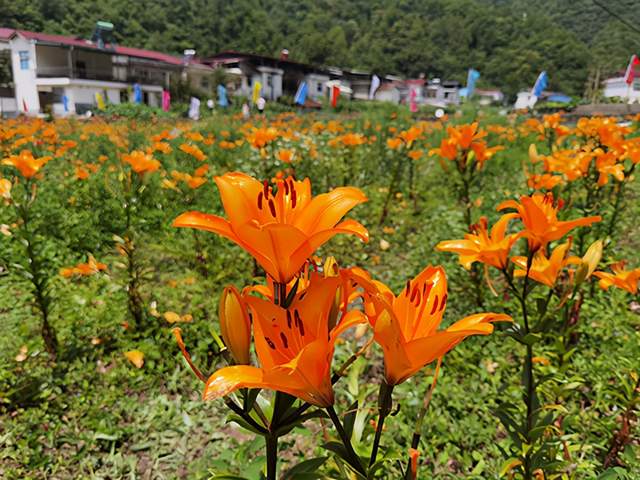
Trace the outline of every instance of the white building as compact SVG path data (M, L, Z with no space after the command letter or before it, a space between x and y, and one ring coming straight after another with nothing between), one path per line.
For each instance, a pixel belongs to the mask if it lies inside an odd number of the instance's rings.
M461 84L456 81L441 81L438 77L428 82L428 83L424 89L424 104L444 108L450 105L459 105L460 101L459 91Z
M0 53L9 51L11 56L13 96L0 98L1 116L9 116L18 114L37 115L46 111L60 116L80 114L97 107L97 94L101 95L105 102L117 104L133 100L132 93L135 83L141 87L143 103L152 106L160 106L162 90L168 89L171 76L191 72L200 84L204 83L203 76L213 70L196 62L185 65L183 59L164 53L91 41L78 38L19 30L0 28ZM6 88L0 91L7 95Z
M623 76L610 78L603 82L603 96L606 98L612 98L617 97L629 103L640 102L640 79L635 79L631 85L627 84Z

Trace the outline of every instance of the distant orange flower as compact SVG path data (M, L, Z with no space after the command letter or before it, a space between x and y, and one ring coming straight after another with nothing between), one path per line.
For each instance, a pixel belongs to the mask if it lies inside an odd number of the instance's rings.
M201 151L199 147L195 145L185 143L179 146L180 150L190 155L199 161L203 161L207 158L205 154Z
M354 310L345 315L337 327L331 329L328 323L329 315L341 280L337 277L322 277L314 272L310 285L303 294L297 294L291 305L285 309L259 298L249 296L245 299L253 313L254 341L260 367L241 365L226 367L217 371L207 380L203 396L206 401L227 395L240 388L263 388L285 392L320 407L329 407L335 402L331 379L331 363L335 343L339 335L347 329L360 323L365 323L366 319L360 311Z
M122 156L122 160L130 165L133 171L140 175L143 175L147 173L151 173L159 169L161 165L159 161L153 158L153 156L142 151L136 150Z
M277 154L279 160L283 162L288 164L292 162L294 157L295 152L293 150L289 149L280 149Z
M508 263L508 256L514 243L520 238L520 234L505 234L510 220L516 217L516 214L505 214L492 226L490 235L488 229L488 222L486 217L482 217L478 223L472 226L472 232L465 235L464 240L449 240L440 242L436 247L437 250L457 253L460 257L460 263L468 270L475 261L480 262L502 270L506 268Z
M521 196L519 204L516 200L509 200L502 202L496 209L500 211L509 208L517 209L517 215L522 221L524 229L521 235L528 239L529 248L532 252L545 247L549 242L557 240L563 237L571 230L577 227L590 225L602 220L600 216L585 217L569 221L560 221L557 217L559 204L554 203L553 193L535 193L531 196Z
M186 181L188 186L192 189L196 189L203 185L207 181L206 178L202 177L194 176L189 175L187 180Z
M420 159L423 155L423 151L421 150L412 150L407 153L408 157L415 161L416 160Z
M23 177L29 179L35 176L38 172L47 162L51 160L52 156L47 156L39 158L35 158L30 150L23 150L17 155L12 155L2 160L2 165L9 165L15 167Z
M565 266L569 264L581 263L581 259L574 257L566 257L572 242L566 242L556 247L548 259L540 249L534 255L528 276L535 281L551 288L555 285L559 275ZM526 275L527 261L527 257L522 256L512 257L512 262L521 269L514 270L514 277L523 277Z
M278 138L279 134L277 129L273 127L263 128L254 128L245 136L247 140L254 148L261 149L265 147L272 142ZM220 145L222 148L222 141Z
M403 144L403 143L402 139L395 137L396 138L391 138L387 139L386 143L388 148L392 149L396 149L400 148Z
M197 177L202 176L203 176L207 173L209 169L209 165L207 164L203 164L194 171L193 175Z
M98 273L99 271L103 271L107 269L107 265L103 263L97 262L93 256L89 254L88 263L80 263L73 267L68 267L60 269L60 275L66 278L76 275L81 276L89 276Z
M359 189L351 187L341 187L327 193L312 198L310 180L298 181L290 177L278 182L276 191L270 186L242 173L234 172L215 178L228 219L195 211L183 213L174 222L174 226L200 229L217 233L231 240L249 252L277 283L287 283L298 273L315 250L338 233L356 234L364 241L368 241L368 232L361 224L353 220L339 221L347 212L367 199Z
M546 173L544 174L530 174L528 177L527 184L529 188L536 190L550 190L554 188L554 187L563 183L563 180L561 176Z
M11 194L12 184L10 180L4 178L0 178L0 197L1 197L6 200L10 200L11 198Z
M75 170L75 175L76 179L81 180L85 180L89 178L90 174L90 172L86 169L80 166L77 166Z
M482 313L469 316L455 323L445 330L438 331L446 306L447 300L447 289L446 276L443 268L428 266L412 280L408 281L401 294L396 297L390 289L380 282L372 281L365 272L359 269L353 269L352 279L364 289L365 310L368 318L374 329L374 339L383 348L386 383L391 386L400 384L431 362L443 356L469 335L487 335L493 331L492 321L513 321L507 314Z
M626 270L625 267L626 263L622 261L611 265L612 273L597 271L592 274L599 278L599 286L605 290L612 286L625 290L634 295L638 292L638 283L640 280L640 267L632 270Z

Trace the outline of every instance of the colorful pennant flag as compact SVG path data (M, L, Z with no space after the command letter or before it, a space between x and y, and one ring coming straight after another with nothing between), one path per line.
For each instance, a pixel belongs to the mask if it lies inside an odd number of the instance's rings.
M410 101L410 111L415 114L418 110L417 101L416 103L417 92L415 88L411 88L410 91L409 97Z
M252 103L255 105L260 97L261 89L262 89L262 85L261 83L256 81L253 86L252 95Z
M69 98L67 95L63 95L62 98L62 100L64 112L69 112Z
M529 108L533 108L538 99L548 84L548 76L546 71L542 71L539 75L536 81L532 90L530 99L529 104Z
M634 54L630 57L630 61L626 70L624 77L625 82L629 85L633 83L635 76L635 66L640 63L640 59Z
M304 105L305 103L308 91L308 86L306 81L302 81L299 86L295 95L294 99L294 103L298 104L299 105Z
M375 94L378 89L380 86L381 82L380 78L376 75L374 74L372 77L370 89L369 94L369 100L373 100L375 98Z
M475 89L475 85L477 81L480 77L480 72L472 68L470 68L468 72L467 83L466 87L467 89L467 95L466 93L467 98L470 98L473 93Z
M166 112L168 112L170 108L170 104L171 98L170 92L167 90L163 90L162 93L162 110Z
M133 102L138 104L142 103L143 99L143 96L141 86L137 83L135 83L133 87Z
M100 110L104 110L105 106L105 103L104 98L102 94L98 92L96 92L95 95L96 104L98 109Z
M224 85L220 84L217 87L218 103L220 106L224 108L228 107L228 104L227 91Z
M331 106L334 108L338 107L337 106L338 98L340 94L340 88L338 85L334 85L331 87L330 96Z

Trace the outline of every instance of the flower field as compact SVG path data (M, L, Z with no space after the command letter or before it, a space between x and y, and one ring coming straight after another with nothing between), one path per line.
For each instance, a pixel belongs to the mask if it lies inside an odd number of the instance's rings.
M413 479L417 478L640 479L640 302L640 226L636 164L640 163L640 118L573 118L559 114L535 117L470 108L444 118L417 117L398 107L365 105L348 113L273 113L244 120L241 115L218 113L196 123L177 119L3 120L0 124L0 322L0 478L24 478Z

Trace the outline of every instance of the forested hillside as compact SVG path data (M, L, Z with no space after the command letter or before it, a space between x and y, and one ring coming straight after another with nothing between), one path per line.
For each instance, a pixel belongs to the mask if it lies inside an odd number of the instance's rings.
M392 73L414 76L421 74L464 80L468 67L482 71L480 86L498 86L511 94L531 84L540 70L546 69L550 76L550 88L576 95L582 95L589 78L599 69L601 76L624 68L631 53L640 49L640 35L589 0L543 0L532 2L521 0L143 0L112 0L105 2L82 0L0 0L1 23L5 26L57 33L89 36L97 19L111 21L116 25L116 38L123 44L179 53L186 48L195 48L200 56L230 49L275 55L281 48L288 48L294 60L368 69L381 73ZM632 24L640 24L640 2L633 0L612 0L604 3Z

